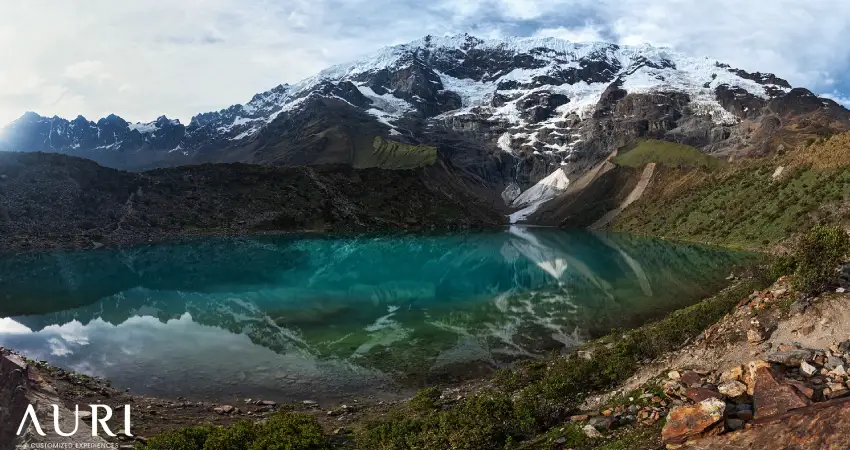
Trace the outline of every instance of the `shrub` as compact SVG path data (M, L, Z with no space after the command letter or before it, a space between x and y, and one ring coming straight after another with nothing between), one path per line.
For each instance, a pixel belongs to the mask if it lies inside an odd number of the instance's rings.
M429 387L418 392L408 403L408 407L414 410L422 412L434 409L441 395L440 391L435 387Z
M769 277L774 280L786 275L791 275L796 271L797 263L795 256L790 254L786 254L776 258L771 265L769 269Z
M211 431L209 428L199 427L191 427L167 432L166 432L151 438L143 448L151 450L202 450Z
M251 442L255 441L256 435L256 428L254 424L250 422L241 422L229 427L218 427L213 430L208 437L203 448L205 450L247 450Z
M269 418L266 422L258 427L256 440L249 446L247 450L323 450L330 449L330 445L321 427L315 419L305 414L293 413L279 413Z
M836 268L850 251L850 239L844 230L838 226L816 226L799 241L795 252L796 266L793 279L793 286L800 291L808 293L820 291L827 287L834 280L836 273Z
M210 428L192 427L166 432L150 439L145 446L140 445L136 448L152 450L330 450L329 443L316 419L304 414L285 412L270 416L265 423L256 425L249 422L241 422L231 426Z

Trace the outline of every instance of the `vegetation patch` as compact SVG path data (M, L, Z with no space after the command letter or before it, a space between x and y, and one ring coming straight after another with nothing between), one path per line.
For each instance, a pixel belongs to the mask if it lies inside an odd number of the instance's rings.
M817 226L803 236L797 243L793 254L780 256L775 263L772 270L773 274L793 274L792 285L796 290L807 293L819 292L825 290L835 279L837 274L835 269L845 258L850 251L850 238L842 228L837 226Z
M616 157L615 162L620 165L635 168L642 167L651 162L670 167L683 168L696 168L713 169L721 167L724 163L722 160L705 154L693 147L672 142L649 139L650 140L638 140L629 147L622 149L620 154Z
M243 422L227 427L191 427L164 433L152 438L145 444L138 444L136 449L161 450L321 450L330 449L330 444L321 427L315 419L303 414L284 412L272 416L262 423Z
M437 149L431 146L406 144L376 136L373 141L371 151L360 152L355 159L354 166L360 168L373 167L387 169L413 169L434 164L437 159Z

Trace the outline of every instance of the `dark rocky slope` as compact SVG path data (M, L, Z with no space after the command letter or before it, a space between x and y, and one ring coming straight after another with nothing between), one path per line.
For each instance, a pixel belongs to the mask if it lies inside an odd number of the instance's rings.
M209 164L132 173L106 168L88 160L54 154L0 152L0 249L7 251L81 247L135 243L186 235L235 234L300 231L352 232L413 229L449 229L496 226L504 222L504 216L482 205L448 183L452 178L440 164L416 170L353 169L349 167L331 166L284 168L243 164ZM433 179L448 181L437 186L428 181Z

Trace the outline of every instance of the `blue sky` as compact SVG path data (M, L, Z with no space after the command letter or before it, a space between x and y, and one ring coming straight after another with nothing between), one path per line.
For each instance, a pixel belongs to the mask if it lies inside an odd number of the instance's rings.
M618 43L665 45L695 56L709 56L747 70L771 72L850 106L850 44L850 0L774 0L770 2L751 0L429 0L208 0L121 2L106 0L0 2L0 125L9 122L29 109L44 115L101 117L113 112L133 121L149 121L161 114L187 121L191 115L247 101L252 95L281 83L298 81L329 65L356 58L383 46L406 42L428 34L469 33L483 37L549 35L578 41L599 40Z

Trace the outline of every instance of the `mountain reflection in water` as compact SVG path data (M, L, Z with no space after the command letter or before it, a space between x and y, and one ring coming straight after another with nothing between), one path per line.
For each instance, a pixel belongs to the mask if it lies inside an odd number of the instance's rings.
M330 397L375 390L389 383L415 385L432 378L489 369L520 358L538 357L550 351L568 348L615 328L629 328L701 299L723 286L730 268L751 256L719 249L624 235L513 226L506 231L443 235L374 236L353 238L309 237L216 238L115 250L31 254L0 259L0 344L75 370L108 378L139 393L210 398L224 395L263 396L284 400Z

